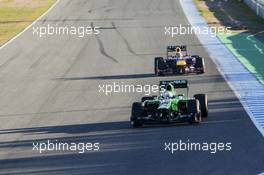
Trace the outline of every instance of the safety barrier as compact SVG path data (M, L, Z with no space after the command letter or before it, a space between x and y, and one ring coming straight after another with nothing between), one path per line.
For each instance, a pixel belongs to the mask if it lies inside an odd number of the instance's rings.
M255 11L257 15L262 17L263 19L264 17L264 0L244 0L244 4L245 2L251 9Z

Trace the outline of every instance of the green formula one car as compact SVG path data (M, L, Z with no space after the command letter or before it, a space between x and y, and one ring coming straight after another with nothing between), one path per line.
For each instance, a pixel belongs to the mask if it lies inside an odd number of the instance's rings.
M151 96L143 97L140 102L134 102L132 106L131 116L130 120L133 127L140 127L145 124L164 123L184 122L193 123L200 123L202 119L208 116L208 105L207 96L204 94L197 94L192 98L188 98L189 89L187 80L175 80L171 81L160 81L160 91L159 96ZM181 90L181 91L185 91L186 95L176 92Z

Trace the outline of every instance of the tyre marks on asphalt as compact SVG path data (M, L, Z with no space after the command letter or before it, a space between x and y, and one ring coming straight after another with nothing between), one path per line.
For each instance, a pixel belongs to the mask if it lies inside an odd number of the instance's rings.
M112 23L111 23L113 27L117 33L123 41L124 42L126 46L128 51L132 54L136 56L138 56L138 55L132 48L128 41L122 34L118 29L113 21Z
M44 53L38 57L36 61L31 64L30 69L32 69L38 66L45 57L48 56L48 53L46 52Z
M111 60L116 63L118 63L117 59L116 59L112 56L108 54L105 50L105 49L104 45L102 41L98 35L95 35L97 41L99 46L100 53ZM92 21L91 23L91 27L94 28L94 25Z

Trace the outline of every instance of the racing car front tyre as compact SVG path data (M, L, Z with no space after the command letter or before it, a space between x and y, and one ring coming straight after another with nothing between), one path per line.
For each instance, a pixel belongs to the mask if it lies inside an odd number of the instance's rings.
M142 113L141 105L142 104L138 102L134 102L132 105L132 108L130 121L133 128L137 128L142 126L143 124L141 120L140 122L140 117Z
M204 118L208 117L208 100L207 95L203 94L198 94L194 95L194 98L198 100L199 100L201 108L202 118Z

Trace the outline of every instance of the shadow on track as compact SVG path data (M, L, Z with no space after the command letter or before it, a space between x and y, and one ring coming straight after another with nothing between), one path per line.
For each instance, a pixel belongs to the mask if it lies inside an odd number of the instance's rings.
M157 77L155 74L151 73L147 73L143 74L135 74L117 75L107 75L103 76L77 77L65 77L54 79L57 80L65 81L84 80L110 80L127 79L131 79L150 78L154 78L173 79L182 79L183 77L189 80L193 83L208 83L213 81L214 82L225 82L221 75L198 75L194 77L188 76L190 74L178 75L171 75L161 76Z
M136 74L120 75L110 75L102 76L86 77L74 77L58 78L57 80L69 81L72 80L103 80L120 79L134 79L145 78L149 78L156 77L156 75L152 73L148 73L146 74Z
M138 129L132 129L128 121L122 121L103 123L96 123L56 126L24 128L0 130L0 134L8 134L19 133L25 136L32 135L38 136L38 139L28 139L13 141L4 141L0 142L0 149L5 150L12 150L13 156L17 152L25 151L25 154L20 157L12 157L6 160L0 160L1 170L0 174L10 175L53 174L62 174L66 175L75 174L101 174L150 174L168 174L174 172L179 169L184 172L188 170L181 169L182 165L180 162L184 161L195 171L199 174L203 171L197 163L197 160L207 163L211 163L217 167L219 159L226 166L236 160L235 169L241 167L241 165L248 161L247 156L253 154L252 151L260 150L263 147L257 147L244 153L240 160L235 159L235 155L245 151L239 146L242 141L244 144L251 143L257 138L251 136L253 135L243 128L254 127L249 120L243 109L239 111L228 108L223 111L213 111L218 108L214 105L207 121L199 125L164 125L145 127ZM232 139L234 150L231 152L222 152L208 159L210 153L206 152L195 152L189 151L177 152L173 155L167 151L164 151L164 142L178 142L178 140L200 142L206 141L211 142L227 142L231 140L235 134L238 139ZM94 152L85 152L83 155L73 151L65 152L58 152L54 151L41 153L32 150L32 144L38 142L47 142L47 140L68 143L92 143L96 142L100 143L100 151ZM212 101L214 103L233 103L236 99L225 99ZM177 164L167 164L171 160L178 162ZM223 126L226 126L225 133L223 135ZM229 116L229 118L223 118L223 116ZM234 116L229 114L234 112ZM251 132L256 132L252 128ZM231 131L233 135L228 135ZM157 164L161 165L159 166L152 166ZM160 166L165 168L161 169Z

